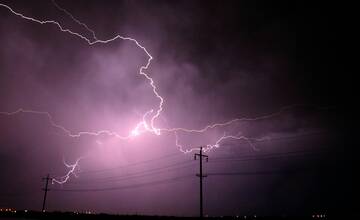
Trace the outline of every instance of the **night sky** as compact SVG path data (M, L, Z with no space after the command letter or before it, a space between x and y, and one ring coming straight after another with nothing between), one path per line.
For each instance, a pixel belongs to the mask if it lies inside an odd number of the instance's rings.
M270 215L355 214L355 206L356 144L350 131L345 132L345 118L351 114L346 99L352 98L353 80L340 64L339 44L346 45L337 35L344 28L343 21L334 15L341 13L342 7L329 3L316 5L295 1L154 1L60 1L56 3L93 30L98 39L109 40L118 34L136 39L154 57L149 68L144 71L153 79L159 93L164 99L163 111L155 121L156 128L174 128L201 129L211 124L229 121L235 118L259 119L242 121L200 133L162 132L160 136L147 131L125 141L108 134L71 137L63 130L53 126L46 115L29 113L5 114L21 109L48 112L55 123L73 132L109 130L126 136L150 109L157 109L159 102L145 77L139 74L139 68L147 63L148 55L132 41L118 39L108 43L90 45L81 38L61 31L53 24L40 24L20 18L4 6L0 6L0 172L0 207L41 210L43 179L49 172L51 177L58 178L70 171L63 163L72 164L81 157L75 172L64 185L50 184L46 210L104 212L108 213L192 216L198 215L199 192L198 163L193 157L197 150L184 154L176 144L176 134L183 151L214 143L223 135L239 135L251 138L250 142L245 140L227 139L206 153L210 162L204 162L204 173L209 174L204 180L204 214L209 215ZM0 1L15 11L38 20L55 20L64 27L93 41L92 33L54 5L53 1Z

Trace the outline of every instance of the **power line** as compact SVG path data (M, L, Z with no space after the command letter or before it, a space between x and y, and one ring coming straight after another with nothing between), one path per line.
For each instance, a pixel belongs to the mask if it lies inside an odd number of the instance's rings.
M191 167L194 161L187 161L185 162L180 162L171 164L166 166L143 170L132 173L121 175L103 177L97 178L93 178L83 179L79 181L71 182L69 184L95 183L105 183L118 182L138 178L140 178L156 174L161 174L167 172L184 168ZM302 151L291 151L289 152L285 152L268 154L256 155L248 155L237 157L216 157L209 162L214 163L235 162L250 161L258 161L272 159L276 159L284 157L288 157L301 156L310 154L319 153L320 152Z
M108 177L100 179L101 178L97 179L84 180L81 182L72 182L68 184L76 184L85 182L88 183L88 182L95 183L107 183L124 181L133 179L138 178L142 178L148 176L165 173L170 171L177 170L182 168L186 168L192 166L192 164L183 164L183 166L180 166L172 167L172 169L168 167L164 167L154 170L147 172L142 172L125 175L122 176Z
M110 172L114 170L124 168L141 165L141 164L145 164L157 161L161 159L165 159L173 157L181 156L185 155L181 153L182 154L177 153L173 153L171 154L163 155L163 156L142 161L120 166L118 166L110 168L103 169L91 170L79 171L78 173L84 174L93 173Z
M52 189L52 191L59 192L93 192L108 191L121 190L134 188L145 187L162 184L166 183L175 182L183 180L188 179L191 177L193 177L193 175L184 175L186 176L174 177L176 178L171 178L155 181L147 182L145 183L128 185L116 187L98 188L77 189Z
M316 167L304 166L303 167L299 167L292 169L272 170L252 171L245 171L225 172L208 172L207 175L210 176L241 176L260 175L273 175L292 174L302 172L302 173L311 172L315 171L316 172L320 169L324 172L332 172L332 170L330 170L328 166L318 166Z
M164 155L160 157L150 159L121 166L118 166L110 168L101 169L93 170L89 170L79 171L78 174L98 173L106 172L110 172L114 170L135 166L148 163L155 162L161 159L166 159L174 157L182 156L185 154L179 153L172 153L170 154ZM275 141L292 139L296 139L301 137L314 136L329 133L329 131L317 131L319 132L315 132L298 135L286 137L282 137L274 138L259 140L252 140L255 142L268 142ZM222 144L222 146L234 146L236 145L226 144Z
M278 170L260 171L248 172L244 171L240 172L210 172L206 174L209 176L238 176L255 175L265 175L282 174L289 174L294 173L305 170L305 169L297 170Z
M31 191L20 191L14 192L0 193L0 197L20 197L32 195L39 193L38 192L33 190Z
M181 162L175 163L162 167L158 167L150 169L148 169L132 173L121 175L112 176L99 178L94 178L83 180L84 181L104 181L112 181L128 179L133 178L139 177L143 176L141 174L145 175L144 176L152 174L160 173L164 170L166 171L170 171L171 169L172 168L187 167L191 165L194 161L184 161L186 162Z
M260 143L265 142L280 141L284 141L289 140L296 139L304 137L318 136L321 135L328 134L331 132L329 131L324 130L324 131L311 132L298 135L294 135L290 136L282 137L266 138L262 139L251 139L251 142ZM221 146L233 146L244 145L248 145L248 142L244 142L246 143L228 144L221 144Z
M100 178L94 178L86 180L82 180L84 181L93 183L95 181L107 183L123 181L131 179L140 178L156 174L160 174L166 172L176 169L189 167L193 161L187 162L181 162L175 163L165 166L148 169L140 171L133 173L123 175L111 176ZM258 155L248 155L237 157L216 157L210 162L229 162L236 161L259 160L264 160L282 157L305 155L317 153L321 152L306 151L302 150L303 151L293 151L287 152L273 153ZM83 189L52 189L58 191L81 191L79 192L88 191L102 191L123 189L140 187L149 185L154 184L158 184L163 183L167 181L176 181L184 177L176 177L176 178L150 182L134 185L125 186L119 187L95 188ZM269 171L247 172L235 172L231 173L227 172L218 172L208 173L209 175L214 176L220 176L228 175L226 176L245 175L266 175L270 174L291 173L296 171L288 171ZM127 165L108 169L96 170L88 171L84 171L81 173L96 173L109 171L121 168L139 165L154 162L162 158L166 159L170 157L179 156L179 154L169 154L160 157ZM82 183L80 182L72 182L75 183ZM202 176L202 173L198 174Z
M283 152L275 153L264 154L252 155L245 155L237 157L215 157L210 161L213 162L226 162L231 161L229 162L236 161L245 161L258 160L275 159L285 157L301 156L316 155L322 153L329 153L332 151L326 150L308 151L304 150L298 151Z
M109 168L104 169L92 170L79 171L78 174L86 174L97 173L110 172L115 170L118 169L141 165L142 164L146 164L157 161L160 159L167 159L173 157L181 156L185 154L174 153L170 154L164 155L160 157L147 160L134 163L122 166L120 166ZM312 136L321 134L328 133L328 131L318 131L320 132L316 132L299 135L287 137L282 137L269 139L259 140L255 142L264 142L280 140L287 139L291 139L308 136ZM257 160L259 159L248 158L244 159L232 158L213 158L215 159L211 161L213 162L224 162L220 160L235 161L244 161ZM143 171L132 174L125 175L125 176L134 175L138 175L136 174L147 172L147 170ZM267 157L269 158L264 158L264 157L261 159L269 159L278 158L274 156L276 155L272 156ZM116 178L116 175L115 177L99 178L101 179ZM161 168L155 168L158 169L163 169Z

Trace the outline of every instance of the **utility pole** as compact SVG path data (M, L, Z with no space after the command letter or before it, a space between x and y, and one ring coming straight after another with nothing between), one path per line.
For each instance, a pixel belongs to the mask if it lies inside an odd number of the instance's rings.
M199 158L199 174L195 174L200 178L200 217L202 220L203 216L203 183L203 178L207 176L208 175L203 175L202 168L202 164L203 158L206 158L206 162L208 162L208 157L209 156L201 154L203 153L203 147L200 147L200 152L195 154L194 155L194 160L196 160L198 156Z
M45 206L47 194L47 191L51 190L48 188L49 179L50 181L51 179L49 174L46 176L47 177L42 179L47 181L45 183L45 188L41 189L44 191L44 195L42 208L42 212L45 212Z

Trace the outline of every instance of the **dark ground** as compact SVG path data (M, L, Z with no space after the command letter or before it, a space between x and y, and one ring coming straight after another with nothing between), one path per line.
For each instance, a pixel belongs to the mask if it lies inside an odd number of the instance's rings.
M33 219L31 220L40 219L82 219L86 220L95 219L116 220L133 219L144 219L148 220L155 219L179 219L177 220L186 219L200 219L196 217L186 217L164 216L155 216L133 215L114 215L99 213L101 214L88 214L72 212L48 212L44 213L36 211L17 211L15 212L0 212L0 219L6 220L27 219ZM228 216L210 217L206 217L206 219L269 219L267 220L275 219L320 219L318 220L327 219L359 219L354 216L352 217L344 215L345 216L318 216L313 216Z

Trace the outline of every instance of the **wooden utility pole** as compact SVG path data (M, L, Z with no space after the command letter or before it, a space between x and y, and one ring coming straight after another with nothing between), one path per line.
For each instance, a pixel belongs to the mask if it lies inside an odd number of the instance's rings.
M208 162L208 157L209 156L201 154L203 153L203 147L200 147L200 152L195 154L194 157L195 161L199 156L199 174L195 174L200 178L200 217L202 220L203 216L203 178L207 176L208 175L203 175L202 166L203 157L204 158L206 158L206 162Z
M47 178L43 178L43 180L46 180L45 184L45 188L41 189L44 191L44 195L42 207L42 212L45 212L45 208L47 193L47 191L49 191L48 185L50 179L51 180L49 173L46 177Z

